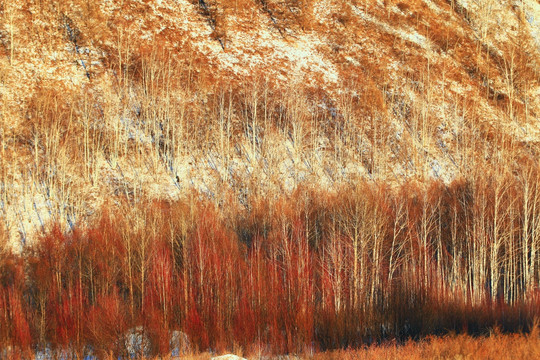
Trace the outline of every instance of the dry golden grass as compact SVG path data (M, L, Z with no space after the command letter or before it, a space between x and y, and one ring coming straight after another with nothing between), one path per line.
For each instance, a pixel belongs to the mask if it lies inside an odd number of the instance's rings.
M433 337L420 341L410 341L403 345L391 344L374 345L361 350L343 350L332 352L320 353L305 358L317 360L364 360L395 359L412 360L437 359L441 360L448 359L538 359L540 355L540 339L537 333L526 335L515 334L511 335L496 334L486 337L471 337L467 335L437 337Z
M499 359L534 360L540 358L540 339L537 332L526 335L520 334L509 335L497 333L484 337L473 337L466 335L453 335L441 337L432 337L419 341L409 341L404 344L388 343L370 346L363 349L344 350L306 354L289 355L288 359L341 360L424 360L430 359L445 360L494 360ZM217 355L208 353L184 355L180 358L187 360L207 360ZM252 354L246 355L241 353L237 355L250 359L279 359L283 356L272 356L261 354ZM162 359L171 360L176 357L158 357Z
M486 337L471 337L466 335L437 337L433 337L420 341L410 341L404 344L388 343L370 346L363 349L353 350L343 350L327 352L317 352L309 354L292 354L287 357L258 354L251 354L247 355L240 352L232 353L250 360L266 359L267 360L289 358L287 359L338 360L424 360L430 359L443 360L496 360L500 359L533 360L540 358L540 340L539 336L514 334L512 335L497 334ZM197 354L184 354L180 357L172 356L164 356L143 358L147 360L174 360L180 358L186 360L209 360L222 354L214 354L206 352ZM14 355L13 359L31 358L31 356ZM104 355L103 360L113 360L117 358L111 355L110 357Z

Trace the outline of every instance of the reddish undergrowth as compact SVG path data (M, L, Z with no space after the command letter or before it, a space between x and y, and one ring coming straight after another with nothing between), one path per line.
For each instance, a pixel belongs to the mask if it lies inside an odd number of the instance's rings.
M125 336L131 328L141 329L150 342L150 354L168 354L171 334L176 330L185 333L190 351L243 349L244 354L298 353L353 348L390 339L400 341L451 332L481 334L497 326L504 332L529 331L540 310L539 273L539 206L538 177L528 177L528 192L523 192L523 179L490 177L447 185L434 181L427 189L409 183L396 189L383 184L365 183L334 193L304 189L278 200L254 199L243 208L191 198L184 201L110 204L103 207L99 221L89 228L65 233L54 227L20 254L6 253L0 263L0 347L21 354L45 346L83 353L126 355Z

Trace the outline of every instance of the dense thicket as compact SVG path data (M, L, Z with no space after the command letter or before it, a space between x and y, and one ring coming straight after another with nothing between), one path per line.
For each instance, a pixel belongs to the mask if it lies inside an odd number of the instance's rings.
M524 170L522 174L485 176L478 180L455 182L448 186L435 181L427 188L406 184L396 188L374 183L360 183L333 194L304 188L286 199L253 199L243 208L192 198L172 203L161 202L110 204L104 206L99 222L87 229L64 233L54 228L20 254L5 254L0 261L0 347L17 353L47 346L84 352L124 354L128 329L141 328L151 345L151 353L169 353L171 333L178 330L186 334L190 348L222 350L242 347L244 351L287 352L352 347L391 338L402 339L450 331L480 333L496 325L507 331L528 330L540 310L540 182L537 172Z

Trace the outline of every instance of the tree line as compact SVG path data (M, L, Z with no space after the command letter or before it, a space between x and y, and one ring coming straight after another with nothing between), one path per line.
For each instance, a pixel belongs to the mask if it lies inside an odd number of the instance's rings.
M142 328L153 354L169 354L172 331L185 333L191 350L223 350L241 347L247 352L284 353L355 347L388 339L402 340L451 331L480 334L497 325L504 331L527 331L540 310L540 177L529 167L522 174L492 175L445 184L436 180L425 186L409 182L398 187L376 182L361 182L334 192L302 188L291 195L275 199L252 197L247 204L217 203L194 195L179 201L111 202L104 205L98 218L91 226L64 233L56 225L20 253L5 250L0 260L0 348L18 355L41 348L68 349L77 354L127 354L125 338L131 328Z

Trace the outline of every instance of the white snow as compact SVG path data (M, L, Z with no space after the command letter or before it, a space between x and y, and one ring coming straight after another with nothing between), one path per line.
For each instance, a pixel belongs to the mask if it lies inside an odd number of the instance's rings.
M210 358L213 360L248 360L244 358L236 355L230 354L225 354L227 355L223 355Z

